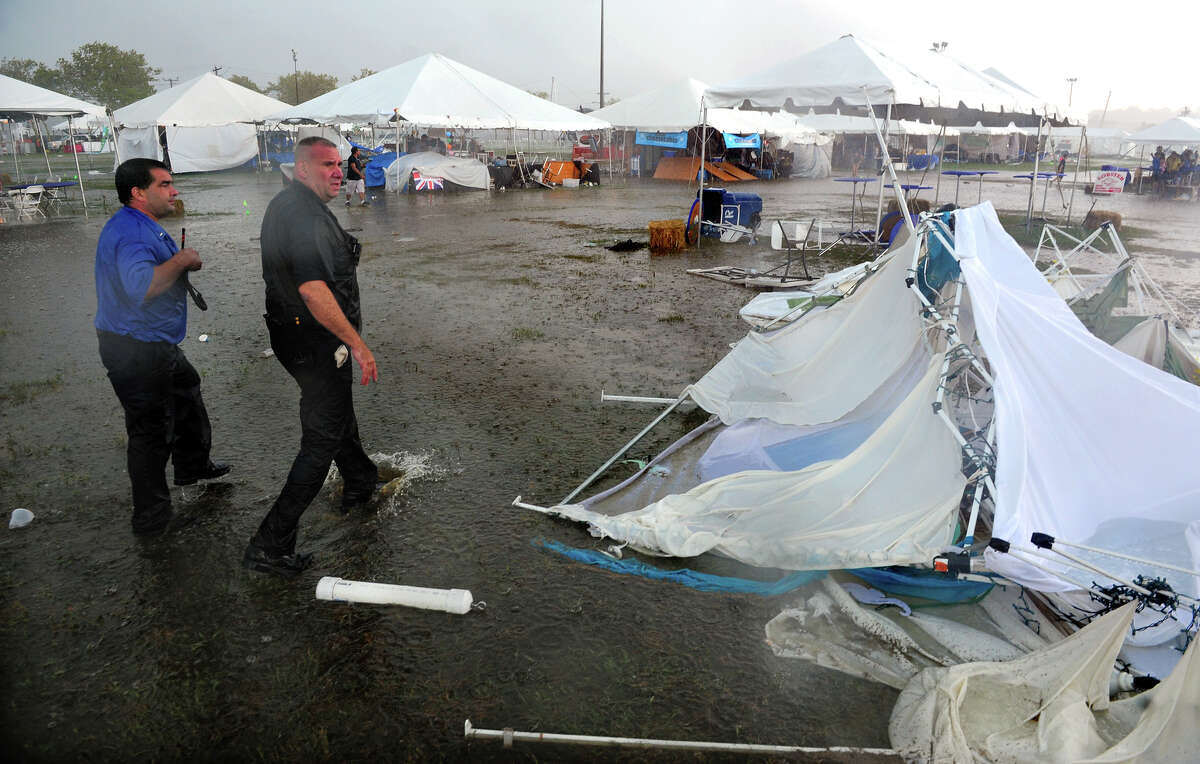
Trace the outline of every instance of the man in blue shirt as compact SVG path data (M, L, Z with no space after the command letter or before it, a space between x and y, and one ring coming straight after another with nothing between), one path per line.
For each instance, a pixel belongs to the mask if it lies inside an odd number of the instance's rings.
M95 273L98 307L95 321L101 359L124 410L128 437L127 464L133 495L132 531L138 535L156 535L184 524L186 519L174 515L164 470L169 457L174 463L174 484L187 485L225 475L231 467L210 461L211 428L200 390L200 377L177 345L185 338L187 317L186 272L201 269L202 262L195 249L180 249L157 221L172 212L177 191L165 164L156 160L136 157L121 164L115 172L115 184L122 206L105 225L97 244Z

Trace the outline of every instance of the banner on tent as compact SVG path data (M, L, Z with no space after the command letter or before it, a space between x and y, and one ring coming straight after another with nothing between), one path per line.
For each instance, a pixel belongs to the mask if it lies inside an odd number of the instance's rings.
M748 136L741 136L729 133L723 133L724 143L725 147L737 149L746 148L751 148L756 149L761 147L761 142L759 134L755 134Z
M668 148L687 149L687 135L686 131L674 132L649 132L637 131L635 141L636 145L655 146Z

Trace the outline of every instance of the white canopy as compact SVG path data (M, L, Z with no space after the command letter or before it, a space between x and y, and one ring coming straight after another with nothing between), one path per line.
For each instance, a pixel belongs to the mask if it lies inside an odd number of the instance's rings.
M344 122L377 123L391 121L396 114L404 121L430 127L485 129L509 128L564 131L597 130L611 127L607 121L576 112L536 96L436 53L429 53L349 84L294 107L283 109L272 116L280 120L311 120L322 123Z
M664 87L621 100L616 103L593 112L590 116L608 121L615 127L653 131L679 131L686 130L700 123L701 99L708 85L696 79L686 78L672 83Z
M1057 114L1058 108L1037 101L1021 90L1005 86L998 80L973 70L943 53L917 49L884 51L851 35L845 36L799 57L743 78L712 87L706 92L710 101L715 106L734 106L748 99L752 105L761 107L782 106L789 100L794 107L827 106L837 99L853 105L897 103L937 107L957 108L961 103L967 107L988 111L1039 112L1045 107Z
M201 127L262 122L271 114L288 107L285 103L231 82L207 71L199 77L186 81L115 111L114 118L119 127L145 128L154 126Z
M29 115L45 116L74 117L86 114L101 117L107 115L104 107L93 104L0 74L0 116L15 118L19 119Z
M385 168L386 188L389 192L406 189L414 170L424 176L447 180L465 188L487 190L489 186L489 175L486 167L476 159L468 158L449 157L433 152L418 152L400 156Z
M869 116L862 116L835 114L816 114L811 111L797 119L805 126L826 134L866 134L873 135L875 131L874 121ZM892 120L886 123L880 119L880 129L886 128L889 135L930 136L939 135L943 128L931 122L927 123L910 120ZM957 128L946 127L945 135L957 135Z
M1185 117L1175 117L1157 125L1136 132L1128 136L1126 140L1133 143L1142 144L1181 145L1200 145L1200 119Z

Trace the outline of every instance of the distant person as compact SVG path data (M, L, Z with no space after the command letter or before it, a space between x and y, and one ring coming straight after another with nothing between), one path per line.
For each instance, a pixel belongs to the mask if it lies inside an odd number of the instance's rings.
M345 206L349 207L351 203L351 192L358 192L361 207L370 206L365 196L365 178L363 164L359 156L359 149L356 145L351 151L347 166L347 176L345 184Z
M95 265L97 312L95 320L101 360L124 411L127 436L127 466L133 497L132 531L138 536L157 535L186 525L190 518L174 514L165 475L168 458L173 462L175 485L183 486L224 476L231 466L211 461L211 427L201 392L201 378L178 345L185 338L187 322L186 274L203 266L196 249L180 249L157 221L172 213L178 192L164 163L150 158L134 158L124 162L115 170L115 186L122 205L106 223L97 242Z
M266 210L260 234L267 323L273 354L300 386L301 444L282 490L247 546L243 559L244 568L284 576L296 576L311 563L311 554L296 553L298 521L322 487L331 463L336 463L344 480L342 511L365 507L378 494L378 470L361 445L352 397L352 367L347 355L361 368L361 385L378 380L376 361L360 335L361 311L356 270L361 249L357 240L343 230L326 204L337 197L342 176L340 156L334 143L316 136L304 139L296 146L295 181L274 197Z

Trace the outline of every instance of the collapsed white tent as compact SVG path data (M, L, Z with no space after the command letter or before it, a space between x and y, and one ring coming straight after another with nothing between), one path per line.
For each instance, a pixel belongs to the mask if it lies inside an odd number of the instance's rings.
M448 181L466 189L485 190L489 189L489 175L486 167L476 159L449 157L433 152L418 152L400 156L385 168L386 190L390 192L403 191L408 188L414 169L422 176Z
M398 117L402 121L434 128L516 129L567 131L601 130L611 126L608 122L558 105L436 53L430 53L353 82L296 106L278 111L273 117L279 120L309 120L321 123L388 123Z
M233 83L210 72L206 73L117 110L113 115L118 128L118 162L134 157L163 158L157 129L164 128L172 170L177 173L219 170L239 166L259 154L256 124L288 105L282 102Z

